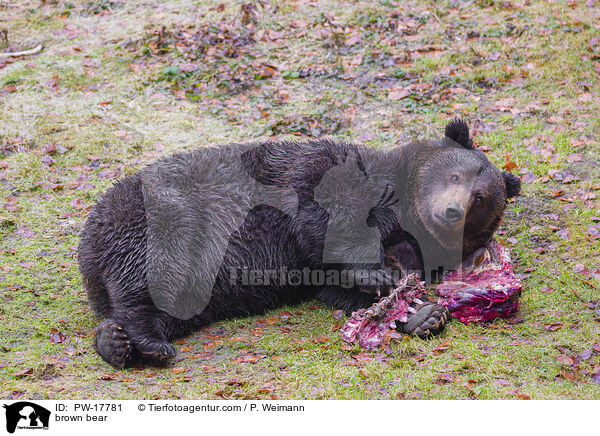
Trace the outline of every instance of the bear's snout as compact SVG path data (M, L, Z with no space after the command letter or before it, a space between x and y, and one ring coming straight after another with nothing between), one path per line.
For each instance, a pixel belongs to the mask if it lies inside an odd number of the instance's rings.
M446 208L446 220L452 223L459 222L457 221L461 220L464 215L464 211L460 205L456 203L449 203Z

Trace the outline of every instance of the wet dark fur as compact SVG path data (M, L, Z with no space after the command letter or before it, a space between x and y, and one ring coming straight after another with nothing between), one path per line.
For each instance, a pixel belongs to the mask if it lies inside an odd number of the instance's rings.
M275 307L314 297L332 306L349 311L372 304L375 294L334 287L231 286L227 273L229 267L272 269L285 265L289 269L322 268L322 252L328 214L314 199L314 189L328 170L349 156L359 156L360 173L392 185L400 206L395 212L386 206L372 208L369 218L371 225L379 230L383 249L394 250L393 260L406 268L423 268L423 261L415 233L421 238L430 238L415 209L416 183L406 184L408 180L418 180L420 166L436 157L440 150L472 149L466 124L456 122L448 125L443 140L411 144L386 152L330 140L232 145L177 154L154 163L153 167L184 167L202 171L203 166L225 154L241 154L248 173L265 185L292 187L298 195L298 213L294 218L271 206L257 206L250 212L241 228L231 238L208 305L201 313L187 320L178 319L156 308L150 297L146 277L147 259L154 254L147 251L147 228L142 191L142 172L122 179L102 196L92 210L82 232L79 248L80 271L93 309L107 319L97 330L96 347L105 359L116 366L127 366L137 360L165 360L176 355L169 341L188 334L199 327L221 319L260 313ZM488 207L477 215L467 218L465 238L465 256L487 242L499 224L504 210L506 198L518 194L520 186L519 180L504 172L505 186L494 192ZM210 207L206 212L205 220L228 220ZM468 151L481 154L486 166L499 173L480 151ZM372 269L382 269L383 264L367 265ZM341 269L353 265L335 265ZM382 193L374 192L373 197L379 197ZM357 203L364 198L353 198Z

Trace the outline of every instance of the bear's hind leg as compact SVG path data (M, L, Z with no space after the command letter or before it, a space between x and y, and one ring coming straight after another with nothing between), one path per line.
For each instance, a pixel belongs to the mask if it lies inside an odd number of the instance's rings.
M111 319L107 319L95 328L94 343L94 347L100 356L108 363L117 368L121 369L129 365L132 361L133 348L129 339L122 326Z
M115 367L120 369L131 366L138 362L150 362L156 364L163 364L172 358L176 356L176 350L166 339L162 339L158 337L143 335L136 326L128 325L126 329L121 322L113 319L107 319L95 328L94 346L99 355L108 363ZM131 331L138 333L132 336Z
M137 360L148 361L154 364L163 364L177 355L176 350L169 342L171 324L169 315L159 310L154 305L148 305L140 304L134 308L130 307L127 313L113 314L115 320L123 320L122 325L128 336L131 344L134 349L134 356Z
M135 344L135 350L140 354L142 359L151 361L153 363L158 364L162 364L166 363L177 355L177 352L173 345L165 340L150 337L146 337Z
M168 341L172 324L170 316L144 301L143 296L135 307L128 307L124 304L113 304L121 310L114 310L107 319L96 328L94 341L94 345L97 351L105 361L118 368L129 367L139 362L162 365L172 358L176 356L176 350Z

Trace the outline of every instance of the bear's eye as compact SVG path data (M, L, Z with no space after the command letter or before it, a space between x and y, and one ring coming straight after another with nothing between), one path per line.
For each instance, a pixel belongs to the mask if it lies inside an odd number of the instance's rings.
M459 178L457 175L452 175L451 178L452 183L457 184L458 184Z
M474 203L476 205L481 205L483 202L483 197L481 196L477 196L476 198L475 196Z

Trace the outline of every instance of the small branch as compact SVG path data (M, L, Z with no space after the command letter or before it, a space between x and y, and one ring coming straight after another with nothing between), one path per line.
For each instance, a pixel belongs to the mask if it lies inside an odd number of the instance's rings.
M443 26L444 24L439 17L438 17L436 13L432 11L430 11L430 13L439 24Z
M42 50L43 46L41 44L36 47L32 49L17 52L7 53L0 53L0 58L15 57L32 55L36 54Z

